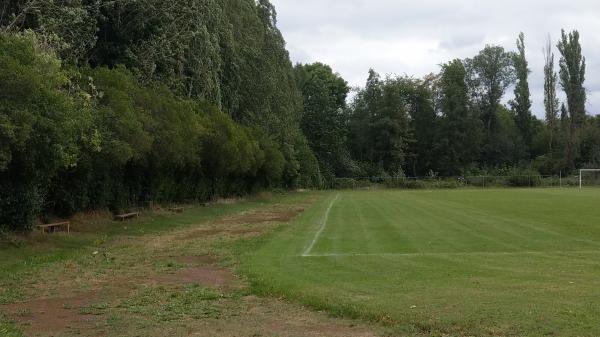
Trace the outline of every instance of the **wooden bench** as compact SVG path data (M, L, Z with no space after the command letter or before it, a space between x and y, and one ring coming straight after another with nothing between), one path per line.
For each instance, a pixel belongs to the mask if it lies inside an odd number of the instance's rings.
M70 222L66 221L68 222L63 222L48 224L37 225L36 227L38 228L44 233L49 232L47 233L52 233L56 232L56 229L63 227L63 229L66 225L67 233L70 233Z
M176 213L183 213L185 209L183 208L185 207L173 207L169 208L169 211Z
M129 219L135 217L139 217L140 213L141 212L130 212L132 213L127 213L123 214L115 215L115 219L118 220L124 221L127 219Z

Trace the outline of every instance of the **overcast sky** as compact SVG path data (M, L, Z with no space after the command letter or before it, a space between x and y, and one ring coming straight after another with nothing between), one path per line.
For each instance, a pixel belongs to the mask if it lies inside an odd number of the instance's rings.
M363 86L370 67L383 75L390 74L422 76L429 73L439 71L439 65L455 58L472 57L487 44L499 44L510 50L516 50L515 41L520 31L525 32L527 53L531 70L530 83L535 114L543 118L543 57L542 50L549 33L555 46L561 30L579 29L584 56L587 60L587 79L585 85L588 92L588 111L593 114L600 113L600 0L431 0L410 1L394 0L271 0L278 12L278 25L284 36L293 61L306 63L318 61L328 64L353 86ZM557 69L559 54L554 46ZM506 94L508 98L513 95L512 88Z

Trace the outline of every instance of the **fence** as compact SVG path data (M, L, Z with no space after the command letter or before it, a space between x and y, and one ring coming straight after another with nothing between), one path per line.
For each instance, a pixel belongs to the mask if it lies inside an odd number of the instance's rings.
M509 175L505 176L491 175L479 175L474 176L434 177L372 177L350 178L336 178L325 188L332 189L358 189L379 186L392 188L413 189L441 189L464 188L489 188L512 187L526 188L559 187L579 187L579 176L545 175ZM595 185L600 186L600 176L584 180L584 186L588 186Z

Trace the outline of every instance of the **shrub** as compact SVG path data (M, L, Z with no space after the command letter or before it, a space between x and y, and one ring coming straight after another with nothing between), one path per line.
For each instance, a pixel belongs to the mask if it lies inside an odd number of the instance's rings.
M12 184L8 182L3 182L0 191L0 208L3 212L0 212L0 231L5 230L16 230L21 231L26 230L30 230L36 217L42 209L43 198L39 190L35 185L29 184Z
M4 227L16 230L24 230L30 228L35 217L41 210L44 200L42 192L60 169L76 165L79 155L79 145L88 125L86 111L80 97L66 90L69 83L67 74L61 69L61 63L54 55L40 51L36 46L37 42L34 35L12 35L0 34L0 187L0 222Z
M506 185L514 187L534 187L542 185L542 178L539 172L533 170L527 169L513 169L508 172L506 180Z
M170 202L252 193L266 187L322 187L322 179L317 161L303 135L297 130L286 136L286 140L274 139L258 131L235 122L231 117L211 104L179 97L162 84L141 81L125 67L66 70L55 56L36 47L35 36L20 36L0 34L0 210L0 227L12 229L28 229L41 212L67 216L82 210L107 208L117 213L149 201Z

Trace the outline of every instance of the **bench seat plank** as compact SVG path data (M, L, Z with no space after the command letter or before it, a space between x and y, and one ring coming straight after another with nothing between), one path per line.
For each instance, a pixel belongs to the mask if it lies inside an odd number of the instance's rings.
M68 221L64 222L54 223L49 224L45 224L37 225L36 227L42 230L42 232L46 233L46 231L50 232L50 231L55 229L56 228L62 227L66 226L67 230L67 233L70 233L70 222Z
M131 212L133 213L128 213L116 215L115 216L116 219L119 219L123 221L126 219L134 217L139 217L140 212Z

